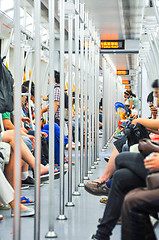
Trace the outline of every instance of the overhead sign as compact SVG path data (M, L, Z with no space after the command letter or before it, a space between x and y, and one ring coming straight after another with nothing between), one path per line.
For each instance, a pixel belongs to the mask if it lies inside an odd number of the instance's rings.
M129 70L117 70L117 75L129 75Z
M104 49L125 49L125 44L124 40L101 40L101 50Z
M130 81L128 80L122 80L122 84L130 84Z
M125 89L130 89L130 86L129 85L125 85Z

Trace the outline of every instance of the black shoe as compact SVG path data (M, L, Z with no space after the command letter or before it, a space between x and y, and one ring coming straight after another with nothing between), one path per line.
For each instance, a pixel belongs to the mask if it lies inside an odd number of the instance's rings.
M110 157L106 157L103 159L107 162L108 162Z
M24 180L22 180L22 187L28 185L26 186L31 186L29 187L33 186L34 188L35 184L35 180L31 177L29 176Z
M98 240L95 236L94 234L90 236L92 237L89 238L89 240Z
M85 184L84 189L85 187L85 190L91 194L99 196L106 195L106 197L109 193L110 189L107 187L105 181L104 183L90 184L89 183Z

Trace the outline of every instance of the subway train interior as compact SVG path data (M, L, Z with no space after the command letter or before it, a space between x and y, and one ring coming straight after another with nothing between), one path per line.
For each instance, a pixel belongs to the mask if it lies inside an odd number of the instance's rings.
M56 238L60 240L142 240L152 240L159 239L159 226L158 222L159 202L159 121L158 116L159 102L159 0L19 0L0 0L0 124L1 128L0 137L0 240L40 240Z

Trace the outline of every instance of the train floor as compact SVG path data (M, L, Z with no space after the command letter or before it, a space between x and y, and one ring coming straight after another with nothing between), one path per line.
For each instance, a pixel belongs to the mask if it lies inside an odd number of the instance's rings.
M79 188L79 192L81 193L81 196L73 197L73 201L76 207L65 207L65 211L64 213L68 220L56 220L56 218L59 214L59 186L60 182L58 178L55 182L55 214L54 218L55 222L55 231L57 235L59 240L88 240L88 239L92 233L95 233L98 222L98 218L102 217L105 206L106 205L99 202L102 197L92 195L86 192L83 187ZM46 182L41 188L41 208L40 231L40 240L44 240L49 228L48 223L48 215L49 211L48 196L49 186ZM10 210L5 210L1 211L0 210L0 214L3 214L4 218L0 223L0 240L9 240L13 239L13 218L11 218L11 214ZM21 240L30 240L34 239L34 220L33 216L28 218L21 218ZM113 147L112 141L105 152L101 151L100 154L100 160L97 169L93 170L93 174L89 175L90 180L94 180L102 174L107 164L104 159L105 156L109 156L111 154ZM111 240L120 240L121 233L121 226L117 225L113 231L111 238ZM23 190L21 194L31 198L29 199L34 199L34 191L32 187L28 190ZM67 191L68 175L66 172L65 177L65 203L68 199ZM159 239L159 227L157 223L155 230ZM73 190L74 188L74 181L73 182ZM74 180L74 174L72 179ZM74 151L73 156L74 158Z

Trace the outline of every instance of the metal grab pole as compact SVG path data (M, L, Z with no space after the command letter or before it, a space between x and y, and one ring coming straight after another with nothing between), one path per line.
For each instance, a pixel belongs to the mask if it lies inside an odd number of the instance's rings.
M60 7L60 212L58 218L57 216L57 220L66 220L67 218L64 214L64 81L65 83L64 78L64 31L65 27L64 22L64 1L62 0L59 1Z
M83 129L84 131L83 124L83 88L84 72L84 68L83 64L84 60L84 23L80 23L80 91L81 89L80 98L80 141L81 145L80 150L80 180L79 187L84 187L84 166L83 149ZM81 4L81 12L84 13L84 6L85 5Z
M55 5L55 1L53 0L49 0L49 50L49 67L50 77L49 81L51 92L50 90L49 99L49 148L49 170L50 168L49 175L49 229L45 236L45 238L56 238L57 236L54 230L54 219L55 215L54 206L54 201L55 197L54 190L54 154L55 151L54 146L55 137L54 128L54 38L55 40L54 31L54 25Z
M96 74L97 80L96 79L97 83L97 90L98 88L97 97L97 117L96 122L97 120L97 127L98 125L97 129L96 138L97 143L96 141L97 147L97 151L96 149L97 153L96 151L97 157L97 161L101 160L99 158L99 49L100 42L99 39L97 44L99 44L99 45L97 45L98 50L97 51L97 67L96 65L97 69L97 76Z
M72 45L73 25L73 17L71 13L68 17L68 27L69 35L68 39L69 45L69 63L68 67L69 71L68 76L68 87L69 105L69 130L68 137L69 135L68 142L68 157L69 161L68 178L68 201L66 204L67 207L71 207L75 206L73 202L72 201Z
M88 105L88 173L91 174L92 174L92 173L91 169L95 169L95 166L92 167L91 164L91 156L92 158L91 151L91 87L92 89L91 83L92 85L91 80L91 68L92 60L91 62L92 56L92 52L91 48L92 49L91 41L91 37L90 35L89 42L89 70L88 87L88 98L89 96Z
M27 53L25 57L23 65L22 73L21 77L22 75L21 80L23 84L23 79L24 69L26 65L27 60L30 52L30 48L27 52Z
M20 137L21 117L21 101L18 100L21 99L21 81L19 68L20 64L20 0L15 0L14 3L14 17L15 37L15 44L14 61L15 65L14 66L15 89L14 90L14 104L15 120L14 118L15 126L15 156L14 167L15 197L15 207L14 211L13 230L13 239L16 240L20 240L21 238L20 209L20 202L21 190L20 192L21 186L21 162L20 141Z
M94 156L95 158L94 153L94 96L95 92L94 85L94 39L92 42L92 48L91 46L92 51L92 55L91 70L91 120L92 118L91 125L91 140L92 138L91 145L91 150L92 154L91 161L91 168L95 169L93 168L96 166L93 166L98 164L99 163L95 162Z
M39 83L40 82L41 84L40 77L41 79L40 68L40 57L41 59L40 52L40 27L41 7L41 1L39 0L35 0L34 3L34 21L35 37L34 35L35 43L35 107L35 127L36 125L35 134L35 207L34 228L34 240L40 240L40 172L41 152L41 139L40 134L41 128L40 119L41 117L40 110L41 101L40 103L41 87Z
M92 165L98 165L98 163L95 158L95 103L96 97L94 97L96 94L96 90L98 89L95 89L95 79L96 81L95 76L95 50L94 41L93 39L92 46Z
M76 0L75 3L76 10L77 12L75 15L75 189L73 193L74 196L79 196L81 195L79 191L78 192L79 174L79 159L78 152L79 154L78 147L78 139L79 135L78 120L79 100L79 0Z
M87 115L88 113L88 106L87 99L88 91L87 87L88 75L88 37L85 37L85 173L84 180L89 180L88 173L88 135L87 137L88 133L88 123L87 125L88 119Z

